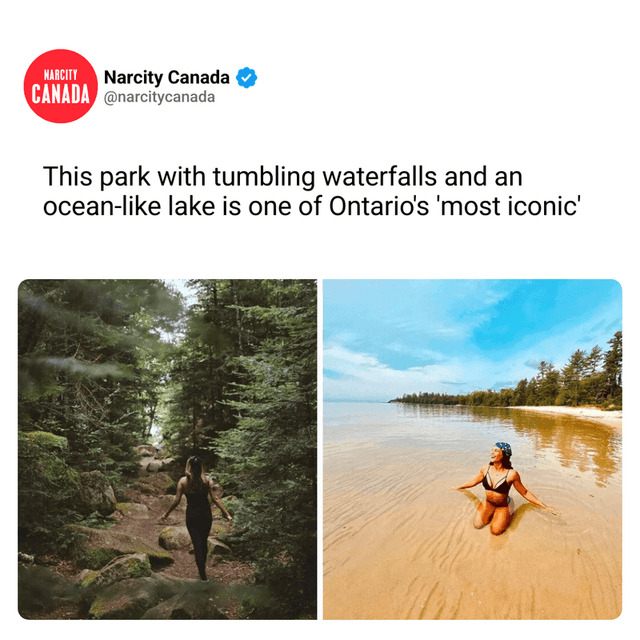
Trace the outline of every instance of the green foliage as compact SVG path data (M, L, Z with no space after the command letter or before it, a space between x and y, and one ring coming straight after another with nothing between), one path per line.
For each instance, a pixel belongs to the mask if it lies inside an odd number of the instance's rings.
M167 415L163 425L163 438L180 458L199 453L215 468L214 477L239 500L225 502L241 534L233 540L233 549L251 559L273 599L260 603L260 616L286 618L312 615L315 610L315 581L316 561L316 481L317 467L316 424L317 364L316 287L313 281L217 280L195 280L188 283L198 297L185 319L184 338L176 351L169 375L174 384L167 399Z
M236 499L229 499L223 498L221 501L224 506L229 513L232 517L236 515L238 508L240 504L240 501Z
M622 400L622 332L618 331L608 342L611 346L610 350L605 354L604 361L604 376L607 393L610 399L621 404Z
M19 528L24 537L59 546L65 540L61 524L77 519L73 508L72 489L76 472L101 470L113 483L137 472L134 444L149 433L149 417L155 395L162 386L162 368L156 364L170 347L161 338L161 331L170 331L180 309L180 298L161 281L93 280L31 280L21 283L18 294L18 344L19 402L18 425L21 440L19 498ZM63 437L65 449L41 446L37 449L26 447L38 432L47 432L50 438ZM35 474L35 469L56 478L55 482L42 482Z
M76 524L94 529L106 529L115 525L118 521L112 515L105 516L95 511L76 523Z
M538 401L541 406L546 406L553 405L560 388L560 372L556 370L553 364L543 361L539 364L538 385Z
M24 281L19 288L19 428L24 431L43 430L68 437L70 460L75 467L85 470L97 469L118 473L127 472L127 463L133 460L132 447L136 439L148 434L150 407L162 373L155 364L166 346L160 339L159 327L169 330L171 318L177 317L179 299L160 281L59 280Z
M239 399L230 403L240 415L237 427L220 435L217 450L240 480L244 498L237 508L237 525L242 527L241 546L256 559L256 576L277 594L278 605L270 610L273 617L302 617L315 614L316 538L316 478L317 456L316 433L316 331L315 288L304 282L288 284L278 291L282 306L256 307L244 310L252 321L264 324L265 337L252 356L238 356L237 362L244 375L236 387Z
M293 563L271 558L261 561L255 575L257 585L270 585L268 592L271 598L252 598L243 599L241 617L253 619L316 618L315 608L309 606L308 597L309 593L315 592L316 575L315 566L311 569L312 562L316 555L308 560L309 570L301 574L300 568Z
M67 439L48 433L40 432L18 434L18 517L20 541L30 547L60 546L68 542L63 527L71 519L77 519L78 515L75 510L75 498L79 482L79 474L68 466L65 460L68 450Z
M400 398L396 398L390 401L396 403L436 405L453 405L460 404L464 401L465 395L452 395L437 393L419 392L421 393L405 394Z

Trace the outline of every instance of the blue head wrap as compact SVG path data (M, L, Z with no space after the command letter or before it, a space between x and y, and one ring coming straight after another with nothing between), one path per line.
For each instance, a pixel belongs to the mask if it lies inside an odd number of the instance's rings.
M511 448L509 444L504 442L496 442L495 445L496 446L502 450L504 454L510 457L512 456L512 452Z

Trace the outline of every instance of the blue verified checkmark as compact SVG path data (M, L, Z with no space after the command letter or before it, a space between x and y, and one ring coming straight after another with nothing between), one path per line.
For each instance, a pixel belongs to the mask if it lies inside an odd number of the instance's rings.
M236 76L236 80L241 87L248 88L254 86L257 79L256 71L248 67L246 67L239 70Z

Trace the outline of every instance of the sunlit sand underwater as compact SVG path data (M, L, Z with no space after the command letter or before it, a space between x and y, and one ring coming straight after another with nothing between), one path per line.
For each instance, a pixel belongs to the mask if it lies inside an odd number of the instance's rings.
M542 415L508 409L416 406L393 404L325 403L324 412L324 619L611 619L620 615L622 603L622 562L621 431L573 417ZM449 489L473 478L488 460L490 450L495 441L509 441L513 450L512 462L527 489L558 511L557 517L525 501L513 487L510 493L517 508L514 520L502 536L493 536L488 527L477 531L472 524L478 502L485 497L481 484L466 492Z

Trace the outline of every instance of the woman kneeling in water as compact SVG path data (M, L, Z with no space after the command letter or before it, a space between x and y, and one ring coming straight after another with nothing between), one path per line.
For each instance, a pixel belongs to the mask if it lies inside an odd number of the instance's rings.
M518 492L528 501L545 509L554 515L558 515L554 509L546 505L525 488L522 483L518 472L513 469L510 460L512 453L510 445L503 442L497 442L491 451L490 462L482 467L474 480L453 489L468 489L482 483L486 491L486 499L479 506L474 521L474 525L478 530L491 522L491 532L496 535L503 533L510 524L515 510L513 500L508 495L511 486L515 487Z

